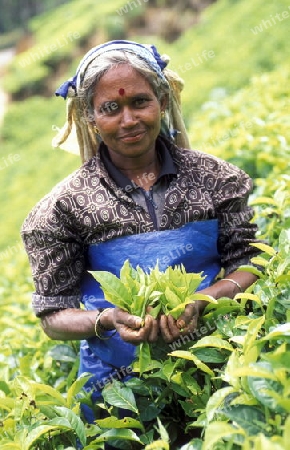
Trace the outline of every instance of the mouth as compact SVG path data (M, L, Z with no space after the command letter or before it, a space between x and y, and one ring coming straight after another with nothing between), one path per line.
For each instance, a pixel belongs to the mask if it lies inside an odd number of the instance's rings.
M126 135L122 135L118 138L124 142L136 142L140 141L143 137L145 133L145 131L144 130L135 131L135 132L124 134Z

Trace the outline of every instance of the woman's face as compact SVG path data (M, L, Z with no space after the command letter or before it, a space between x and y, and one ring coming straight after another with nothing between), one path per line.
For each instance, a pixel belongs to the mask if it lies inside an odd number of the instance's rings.
M108 148L113 161L117 161L128 158L139 158L149 152L154 152L156 139L160 131L161 111L166 106L160 104L147 80L138 72L129 65L125 64L121 64L111 69L101 78L96 87L93 100L95 125L99 130L101 137Z

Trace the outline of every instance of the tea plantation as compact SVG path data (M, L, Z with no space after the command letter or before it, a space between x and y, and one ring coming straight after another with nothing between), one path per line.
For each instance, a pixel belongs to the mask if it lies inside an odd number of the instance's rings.
M175 341L160 353L152 349L152 360L141 376L122 384L119 380L106 384L102 401L94 406L82 388L88 377L77 378L78 362L78 342L59 342L48 340L31 309L32 278L19 235L21 223L32 206L56 183L79 165L78 157L49 147L54 133L52 126L62 126L65 106L61 99L41 97L42 90L51 91L65 75L52 75L62 58L67 61L66 72L76 67L77 55L76 42L50 55L50 64L43 58L20 70L20 54L14 62L5 84L15 98L23 98L10 104L2 129L1 193L0 281L0 450L99 450L108 442L117 449L174 450L288 450L290 438L290 366L289 357L290 335L290 162L289 136L290 114L289 85L290 69L286 63L289 19L283 12L289 9L285 0L278 2L220 0L205 11L201 24L189 30L171 45L158 39L162 51L171 55L173 67L180 70L185 81L184 110L192 146L230 161L247 171L254 180L254 190L250 200L259 229L261 255L254 260L261 268L257 282L244 293L236 295L234 299L223 298L207 306L195 339ZM30 24L40 47L57 31L67 33L72 30L68 22L61 31L59 25L65 9L60 8L34 20ZM75 32L92 40L93 18L88 12L89 1L71 2L70 12ZM99 6L99 40L111 35L106 31L108 23L120 26L121 22L113 22L116 9L125 2L120 1ZM93 406L97 415L106 410L107 418L98 420L92 426L85 423L80 411L81 402ZM24 93L36 85L37 91L24 100ZM125 417L118 417L118 407L126 411ZM71 61L71 54L76 54L76 61ZM213 51L215 56L210 58L209 51Z

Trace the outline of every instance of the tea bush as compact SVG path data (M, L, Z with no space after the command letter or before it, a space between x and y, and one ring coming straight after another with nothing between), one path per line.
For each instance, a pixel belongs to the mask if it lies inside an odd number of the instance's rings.
M202 111L193 116L189 128L190 140L193 147L223 158L244 169L254 179L268 177L270 173L289 173L290 149L290 117L288 113L290 107L289 88L289 81L290 73L289 68L283 66L275 71L258 76L253 77L249 85L232 96L222 99L214 98L203 105Z
M0 160L1 168L1 188L0 193L1 213L3 218L2 225L2 232L0 236L0 255L9 254L20 242L19 230L24 219L30 210L39 199L49 192L54 185L79 166L79 158L61 150L51 148L51 141L56 132L51 128L63 125L64 119L63 109L59 107L59 98L45 99L38 97L33 97L28 100L11 104L5 116L2 132L2 143L3 155Z
M23 251L5 261L5 269L1 276L1 346L0 417L1 421L0 442L1 450L35 450L76 449L79 441L88 450L102 449L107 440L117 448L174 449L259 449L266 445L271 449L286 450L288 445L289 409L289 380L290 256L290 229L281 231L277 249L261 244L264 253L255 261L265 268L258 281L246 292L238 295L232 300L223 297L217 304L209 304L194 336L186 336L163 348L153 348L155 357L147 367L141 378L133 378L123 384L117 380L107 383L103 391L103 401L93 406L82 388L87 376L77 379L78 351L76 343L53 342L47 339L30 309L31 279ZM106 411L107 418L97 419L95 426L84 423L80 410L82 401L94 408L96 412ZM127 412L124 417L118 417L118 407Z

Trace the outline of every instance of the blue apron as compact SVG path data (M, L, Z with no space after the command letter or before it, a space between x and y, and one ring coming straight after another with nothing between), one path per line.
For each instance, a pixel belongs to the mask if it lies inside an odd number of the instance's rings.
M126 236L113 239L104 243L90 245L87 254L87 271L109 271L119 277L120 269L127 258L133 267L139 266L146 271L155 266L157 262L160 270L164 270L168 267L183 264L187 272L203 273L206 277L199 286L199 291L211 285L220 270L220 258L217 248L218 220L209 220L189 223L177 229L152 232ZM109 379L110 374L115 373L118 369L130 366L135 358L136 347L129 343L124 342L117 333L112 338L105 340L94 338L81 342L79 374L90 371L93 375L85 388L92 391L92 400L98 399L101 390ZM90 273L86 272L82 282L82 300L87 310L94 310L100 308L112 307L113 305L104 299L103 292L98 283Z

